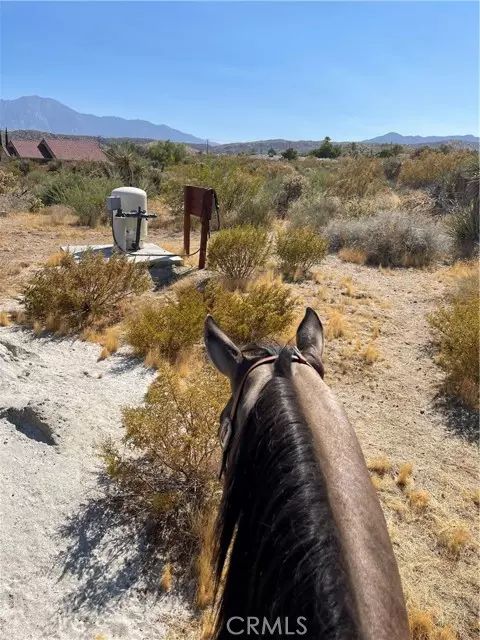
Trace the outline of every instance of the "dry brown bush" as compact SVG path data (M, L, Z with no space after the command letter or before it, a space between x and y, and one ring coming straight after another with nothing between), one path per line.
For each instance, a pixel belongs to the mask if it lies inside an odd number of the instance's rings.
M479 369L480 359L478 338L480 329L479 316L479 278L478 267L475 265L470 268L470 273L458 279L446 302L429 318L440 346L440 363L447 373L446 387L448 392L458 396L472 407L479 408Z
M96 324L108 324L118 320L120 303L127 297L145 292L151 286L151 279L145 266L128 261L126 257L115 255L106 261L102 254L89 251L78 262L70 253L65 253L58 265L46 264L34 275L31 281L23 290L22 301L29 322L39 321L45 328L65 333L80 331L86 327Z
M446 154L440 153L434 150L429 150L421 153L419 156L406 159L402 166L399 176L399 182L407 186L415 188L423 187L435 184L448 177L455 172L459 171L463 166L467 166L471 161L472 153L464 150L457 151Z
M165 362L158 364L159 374L148 390L144 406L127 408L123 412L125 431L122 448L109 441L103 445L102 456L113 487L115 497L119 499L124 510L149 526L151 532L155 531L172 556L175 550L185 559L198 552L201 544L199 534L198 519L215 503L220 487L218 480L219 450L217 434L219 415L229 397L229 385L225 378L218 375L212 367L206 364L191 377L181 378L172 366Z
M384 174L382 162L378 158L360 157L357 158L344 158L340 160L337 170L330 173L328 191L332 194L344 198L356 197L361 198L374 195L389 188Z

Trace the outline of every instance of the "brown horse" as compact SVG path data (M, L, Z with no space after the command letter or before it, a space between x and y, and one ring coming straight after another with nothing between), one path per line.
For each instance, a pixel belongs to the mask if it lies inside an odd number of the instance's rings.
M296 347L257 346L240 349L219 329L210 315L206 319L204 333L206 349L215 367L230 380L232 395L222 414L220 431L224 455L222 469L225 475L224 491L217 523L216 572L217 592L216 640L248 635L281 638L297 635L313 640L325 639L404 640L409 637L407 614L398 570L381 507L371 482L357 438L338 400L323 380L323 330L318 315L308 307L296 335Z

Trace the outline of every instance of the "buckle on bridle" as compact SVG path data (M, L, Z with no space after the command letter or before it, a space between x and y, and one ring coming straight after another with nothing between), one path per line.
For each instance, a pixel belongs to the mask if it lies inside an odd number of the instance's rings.
M232 422L230 416L225 416L222 420L220 425L219 434L220 443L223 451L225 452L227 450L232 434Z

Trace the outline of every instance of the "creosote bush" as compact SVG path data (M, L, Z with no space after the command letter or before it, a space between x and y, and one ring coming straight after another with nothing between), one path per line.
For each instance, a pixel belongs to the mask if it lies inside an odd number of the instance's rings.
M172 298L165 301L153 301L145 304L126 320L126 340L133 348L135 353L144 357L153 350L172 360L176 358L181 350L186 350L190 348L200 339L207 310L203 295L193 286L187 286L178 290L176 300Z
M241 280L250 277L254 271L263 267L268 257L270 249L270 244L267 231L263 229L250 226L244 226L219 231L210 240L208 252L208 267L213 270L232 280Z
M374 195L388 188L388 184L385 177L382 163L380 159L364 157L353 158L347 157L340 161L337 168L330 173L328 192L333 195L336 195L342 198L357 197L361 198Z
M340 219L334 220L325 231L331 251L339 251L345 248L366 254L366 262L370 264L399 267L421 267L429 264L440 256L447 248L446 240L437 226L431 219L419 215L411 216L399 211L385 212L363 219L350 220Z
M324 258L328 247L328 240L317 235L311 228L299 228L287 229L277 233L276 242L276 253L278 257L280 270L284 276L291 278L306 274L315 264L319 264Z
M288 288L278 282L270 283L254 283L245 294L228 291L218 283L213 283L207 288L206 295L209 309L216 321L227 334L240 343L248 344L268 338L274 338L279 336L289 328L294 318L295 303Z
M194 285L185 286L178 290L175 298L145 304L126 320L126 339L137 354L145 357L151 352L157 353L173 361L196 343L201 342L204 321L207 313L211 313L215 319L226 332L241 343L247 343L271 337L276 337L287 329L293 320L295 303L288 288L279 283L253 284L245 293L227 291L221 282L210 282L203 293L196 289Z
M22 302L29 322L39 321L45 328L66 333L77 332L89 326L107 324L118 319L119 305L126 297L143 293L151 286L151 279L145 266L128 261L126 257L117 255L105 260L102 254L88 251L77 261L70 253L65 253L57 264L46 264L34 275L32 280L23 290Z
M211 365L205 364L190 377L181 378L172 366L164 362L159 365L159 374L148 390L144 406L124 408L123 415L125 434L121 448L110 441L104 443L102 456L116 496L126 510L160 536L163 544L168 546L170 555L175 551L188 557L200 547L200 533L194 523L215 502L220 490L218 479L220 456L217 433L219 416L229 397L229 385L225 378L217 374Z
M297 200L290 206L288 214L288 219L293 227L309 227L320 233L329 222L343 211L342 203L338 197L321 194L308 197L303 197Z
M399 176L399 182L404 185L415 188L429 186L438 184L446 179L451 175L459 170L460 167L468 165L472 157L472 153L465 150L457 151L446 154L440 153L433 149L426 149L417 156L406 159L403 164Z
M452 292L444 304L439 307L429 319L439 342L440 352L439 364L445 369L447 376L446 387L448 392L459 397L472 407L479 408L479 369L480 363L478 338L480 329L479 316L479 307L480 303L478 266L472 266L471 275L460 278Z

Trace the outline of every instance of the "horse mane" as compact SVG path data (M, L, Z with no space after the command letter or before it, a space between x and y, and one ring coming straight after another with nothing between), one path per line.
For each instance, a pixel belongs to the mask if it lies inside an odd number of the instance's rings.
M303 616L307 639L347 640L360 637L356 628L354 607L335 524L328 500L326 483L315 452L311 431L302 414L291 378L291 350L284 347L275 363L273 376L266 384L244 425L233 435L225 479L225 487L217 521L217 544L215 552L216 604L215 640L222 640L233 637L227 627L227 621L233 617L267 619L271 627L278 618L289 618L290 632L296 628L298 618ZM277 627L277 633L268 637L280 638L285 636Z

